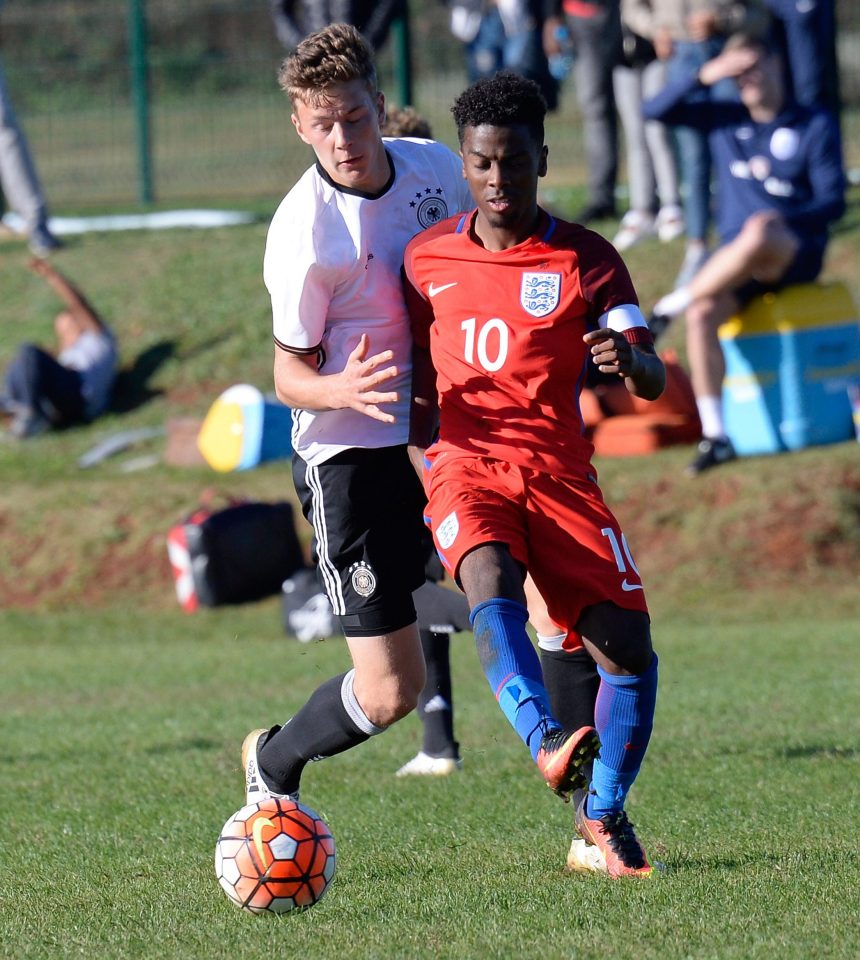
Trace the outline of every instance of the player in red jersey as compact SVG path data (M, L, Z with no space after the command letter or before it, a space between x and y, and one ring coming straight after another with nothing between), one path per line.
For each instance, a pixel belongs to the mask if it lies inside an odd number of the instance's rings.
M665 376L625 266L610 243L583 227L554 219L537 205L537 185L548 167L543 125L546 106L536 85L514 74L502 73L472 85L454 104L464 170L477 210L446 221L418 235L406 248L406 292L416 342L410 436L413 462L422 467L429 500L427 513L438 551L467 596L480 660L500 706L551 785L555 768L568 763L571 741L588 744L587 733L565 731L551 707L538 656L527 637L523 581L526 568L547 602L549 617L568 632L567 650L581 642L597 664L601 682L594 714L601 747L588 789L578 796L575 839L568 864L571 869L600 869L614 876L648 876L652 870L624 810L624 800L639 770L651 734L658 673L643 586L622 530L605 504L590 461L593 449L584 436L578 398L589 364L621 377L632 394L653 400L663 391ZM430 446L438 411L439 440ZM568 782L579 779L568 765Z

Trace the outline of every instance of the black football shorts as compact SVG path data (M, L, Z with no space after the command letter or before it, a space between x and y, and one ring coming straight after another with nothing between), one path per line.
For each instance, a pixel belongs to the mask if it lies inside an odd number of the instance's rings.
M403 446L374 449L351 448L316 466L309 466L298 454L293 456L293 476L304 514L314 529L313 558L319 579L346 637L381 636L408 625L417 619L412 594L424 581L424 552L422 548L424 492Z

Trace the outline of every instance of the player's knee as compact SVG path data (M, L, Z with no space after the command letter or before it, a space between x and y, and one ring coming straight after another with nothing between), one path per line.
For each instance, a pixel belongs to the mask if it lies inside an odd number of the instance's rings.
M637 676L646 673L652 662L654 654L649 637L641 640L632 642L626 645L618 652L616 660L617 672Z
M735 244L747 254L754 253L768 244L772 230L772 217L768 211L760 211L748 217L736 239Z
M424 676L417 676L405 677L389 677L376 682L373 686L360 700L362 708L369 721L378 727L383 728L390 726L410 713L417 705L418 699L424 684Z
M623 609L611 603L603 603L589 608L584 612L579 624L587 648L600 667L610 674L638 676L645 673L651 665L653 657L649 617L646 612Z
M378 697L364 707L364 712L368 719L373 725L382 729L387 728L410 713L417 706L417 698L399 697L400 698L385 700Z
M716 298L706 297L694 301L689 307L686 314L687 332L690 337L708 339L717 326L720 318L718 314L718 302Z

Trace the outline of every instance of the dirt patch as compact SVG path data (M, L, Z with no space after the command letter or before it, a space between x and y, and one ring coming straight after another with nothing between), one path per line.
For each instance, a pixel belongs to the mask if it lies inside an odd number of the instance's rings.
M728 589L761 589L792 583L798 588L829 578L838 569L840 581L860 575L860 465L835 465L829 470L792 471L789 457L746 473L740 465L724 475L684 483L661 480L621 499L609 499L624 521L624 526L648 582L655 581L680 594L705 580Z
M790 589L799 593L836 581L855 584L860 577L860 458L854 445L844 445L833 459L825 451L734 465L721 474L692 481L652 469L641 478L635 460L624 464L625 483L615 492L611 480L606 487L607 498L621 520L651 594L664 596L683 604L710 591ZM81 487L78 500L64 502L49 491L21 493L25 510L0 506L0 535L4 547L0 563L0 604L5 608L31 609L72 605L102 606L128 602L131 610L177 607L166 543L167 531L199 497L185 479L154 479L122 490ZM273 500L283 495L285 478L277 473L270 476L245 475L241 481L248 495Z

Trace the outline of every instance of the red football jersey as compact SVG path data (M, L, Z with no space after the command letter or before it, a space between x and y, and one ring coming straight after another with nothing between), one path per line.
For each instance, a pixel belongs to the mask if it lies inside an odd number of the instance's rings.
M583 227L542 214L536 233L510 250L489 252L470 235L474 213L452 218L415 236L405 253L406 295L416 342L430 349L436 371L440 410L440 444L560 475L571 475L592 457L593 447L585 437L578 399L592 358L581 336L598 326L599 316L614 307L638 302L629 273L617 251L605 238Z

